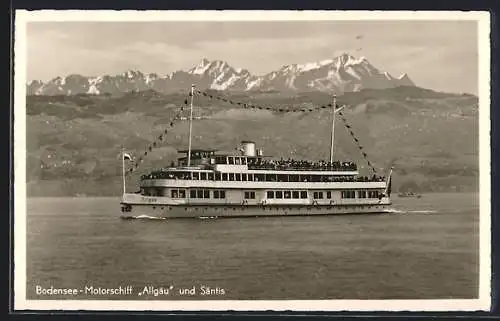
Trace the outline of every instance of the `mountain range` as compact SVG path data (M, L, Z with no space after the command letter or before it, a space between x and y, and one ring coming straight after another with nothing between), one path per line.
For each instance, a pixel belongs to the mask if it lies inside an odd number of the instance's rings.
M203 58L197 65L188 70L179 70L163 76L153 73L146 74L136 70L129 70L121 74L90 77L74 74L63 77L58 77L46 82L38 80L30 81L27 85L27 95L65 95L84 94L117 94L135 91L154 90L160 93L170 93L189 88L192 83L201 89L207 89L237 91L268 91L272 90L306 92L314 91L333 92L352 92L364 89L383 89L401 86L416 86L406 74L395 77L376 68L364 57L358 58L348 54L343 54L332 59L311 63L286 65L275 71L260 76L252 75L247 69L234 68L226 62L219 60L210 61Z

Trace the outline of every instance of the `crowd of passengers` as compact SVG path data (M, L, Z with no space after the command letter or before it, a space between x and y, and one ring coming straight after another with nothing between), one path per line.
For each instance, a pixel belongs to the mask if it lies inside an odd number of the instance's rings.
M376 175L368 176L356 176L312 175L293 175L301 178L300 181L307 182L309 181L314 182L378 182L385 181L385 177ZM159 170L146 175L141 175L141 180L150 179L170 179L189 180L193 179L190 173L172 172L168 172L164 170ZM253 181L269 181L284 182L280 177L282 175L268 174L268 178L264 177L264 179L259 179L259 175L261 178L264 174L253 174ZM205 171L206 180L214 180L215 176L212 172L208 176ZM243 179L229 179L229 173L228 178L223 180L241 181ZM289 180L297 182L300 180ZM239 174L231 173L233 175L237 175ZM194 180L198 180L200 176L199 177Z
M323 161L323 160L315 162L304 160L295 160L290 158L286 159L281 158L280 160L265 160L260 158L255 160L249 159L247 164L249 169L261 169L284 170L341 170L345 171L350 170L357 170L357 165L353 162L343 162L337 161L333 162Z

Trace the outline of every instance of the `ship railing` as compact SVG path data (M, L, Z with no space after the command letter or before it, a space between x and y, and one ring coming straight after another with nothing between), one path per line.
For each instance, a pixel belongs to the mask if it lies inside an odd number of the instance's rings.
M353 177L351 176L343 178L337 177L332 177L328 178L326 177L322 177L317 180L313 180L310 182L384 182L386 177L380 176L374 176L370 177L366 176L361 176ZM202 180L200 179L194 179L189 176L178 176L174 177L163 173L153 173L155 174L143 175L141 176L141 180L156 179L161 179L182 180ZM271 179L273 180L265 180L267 181L282 182L286 182L281 180ZM201 181L209 180L210 181L215 181L215 177L211 179L205 179ZM260 181L258 180L254 180L255 182ZM293 180L289 182L294 182Z
M309 171L357 171L357 166L338 167L332 166L326 166L324 167L320 166L316 167L304 166L297 166L277 165L273 165L248 165L248 169L269 170L286 170Z

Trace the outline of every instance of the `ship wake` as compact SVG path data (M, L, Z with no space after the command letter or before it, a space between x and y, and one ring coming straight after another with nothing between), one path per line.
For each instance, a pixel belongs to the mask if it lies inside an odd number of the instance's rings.
M127 220L139 219L146 220L163 220L167 219L163 217L158 217L146 215L139 215L137 216L121 216L122 219Z
M387 211L390 214L430 214L437 213L437 211L435 210L405 210L391 209Z

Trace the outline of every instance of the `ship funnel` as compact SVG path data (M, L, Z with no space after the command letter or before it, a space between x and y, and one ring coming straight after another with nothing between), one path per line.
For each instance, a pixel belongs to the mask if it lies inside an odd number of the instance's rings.
M255 157L256 156L256 152L255 143L252 141L241 141L243 156Z

